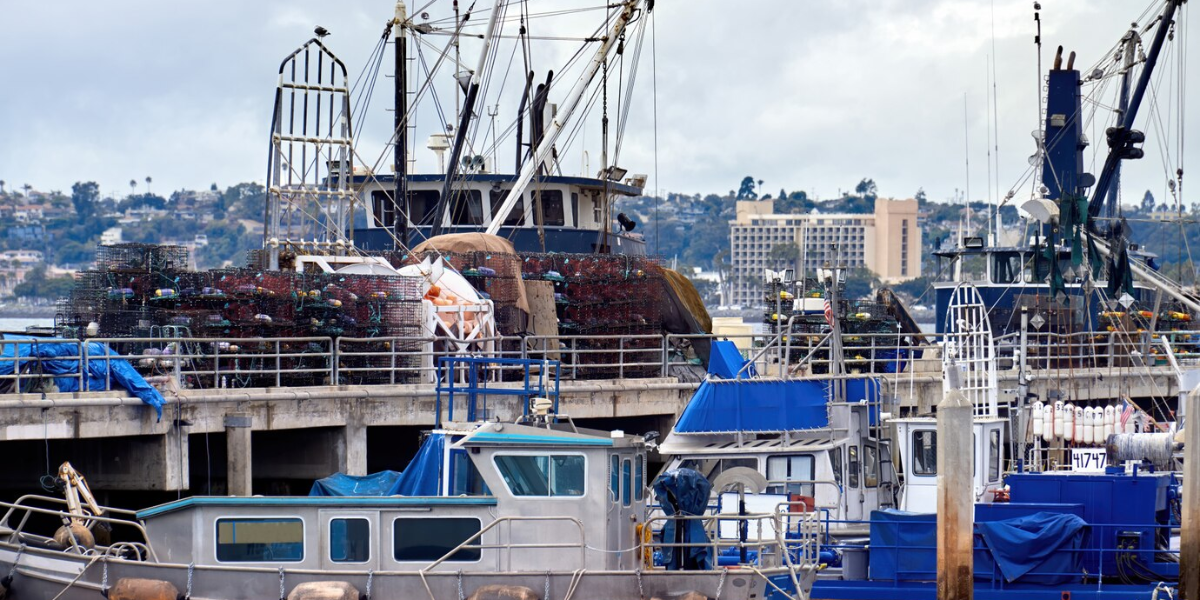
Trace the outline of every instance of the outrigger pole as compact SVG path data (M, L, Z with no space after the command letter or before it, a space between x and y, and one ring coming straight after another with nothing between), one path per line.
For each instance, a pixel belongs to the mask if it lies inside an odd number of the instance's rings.
M550 156L557 138L564 127L565 122L575 110L588 86L606 59L609 52L632 19L639 0L627 0L613 27L570 92L561 113L555 116L530 160L523 165L519 175L501 206L493 209L491 222L485 232L490 235L495 235L504 223L504 218L521 198L530 181L539 168Z

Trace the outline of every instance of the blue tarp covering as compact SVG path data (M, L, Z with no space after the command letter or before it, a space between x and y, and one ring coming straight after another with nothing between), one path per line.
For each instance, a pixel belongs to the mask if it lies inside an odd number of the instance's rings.
M427 437L417 453L403 472L396 484L395 494L406 496L438 496L445 438L444 434L434 433Z
M742 368L748 361L744 359L734 342L726 340L712 342L708 368L709 374L725 379L734 379ZM758 374L752 364L746 371L742 373L742 378L754 377Z
M315 481L308 496L385 496L394 495L394 489L402 473L395 471L387 470L364 476L352 476L341 473L336 473L328 477Z
M700 516L705 513L710 495L712 484L700 473L690 469L682 468L668 471L659 476L653 483L653 490L666 516ZM663 548L664 564L668 570L707 570L713 566L709 546L687 547L672 546ZM668 520L661 531L662 542L670 544L695 543L707 544L709 541L701 520L674 521Z
M75 392L80 391L80 344L72 341L5 334L4 341L28 341L28 343L4 344L0 351L0 375L12 375L19 363L23 370L28 367L35 367L36 362L25 362L24 359L42 358L41 367L42 372L49 375L62 375L55 378L55 384L61 392ZM154 407L159 419L162 414L162 407L165 403L163 396L154 388L125 360L104 360L99 357L119 355L103 344L88 341L86 350L89 357L83 391L106 391L110 380L147 404Z
M1010 583L1029 573L1049 573L1054 575L1039 575L1038 581L1049 584L1064 583L1076 578L1079 571L1079 553L1070 551L1079 548L1086 523L1082 518L1072 514L1041 512L1027 516L991 522L977 523L977 528L1004 578Z
M769 432L805 430L828 426L828 415L826 410L827 390L824 384L815 381L723 380L709 379L702 383L688 404L673 430L678 433L701 433L739 431L752 432Z
M870 524L870 546L869 578L873 580L925 581L936 580L936 515L903 511L892 509L871 511Z

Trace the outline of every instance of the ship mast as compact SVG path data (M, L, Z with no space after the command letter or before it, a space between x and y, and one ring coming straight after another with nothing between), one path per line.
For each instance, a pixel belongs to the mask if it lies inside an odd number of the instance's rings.
M524 164L519 175L501 206L497 208L493 206L492 219L485 232L495 236L504 222L504 216L508 215L522 195L537 170L550 156L555 143L566 122L577 107L587 87L605 61L609 52L632 19L640 0L627 0L618 18L566 99L563 110L554 117L537 147L531 160Z
M394 217L394 236L399 245L408 247L408 223L410 208L407 195L408 102L407 69L407 25L406 6L403 0L397 0L393 30L395 48L394 85L394 122L395 126L394 159L394 193L393 197Z

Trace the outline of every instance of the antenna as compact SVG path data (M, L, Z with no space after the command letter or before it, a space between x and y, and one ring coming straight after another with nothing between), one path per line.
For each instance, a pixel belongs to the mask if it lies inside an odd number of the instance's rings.
M965 187L965 195L966 215L967 231L970 232L970 221L971 215L969 185L970 179L969 156L969 127L967 93L964 91L964 149L965 171L966 178Z

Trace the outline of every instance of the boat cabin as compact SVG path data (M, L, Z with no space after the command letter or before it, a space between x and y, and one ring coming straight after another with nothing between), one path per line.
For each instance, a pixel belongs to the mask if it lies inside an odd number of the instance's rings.
M905 478L899 505L900 510L924 513L932 513L937 511L937 423L934 417L895 418L889 422L895 427L897 448L900 456L899 469ZM1005 418L978 417L973 420L973 469L974 491L977 502L991 502L995 491L1003 487L1004 441Z
M549 249L560 252L587 253L596 252L601 242L598 236L605 225L603 194L631 197L641 195L644 182L638 175L622 183L582 177L547 176L530 183L523 197L503 219L503 225L497 234L513 241L518 251L537 252ZM498 216L493 212L504 202L516 178L512 175L485 173L461 174L454 187L457 200L449 214L435 215L445 180L444 175L409 175L407 192L409 239L406 243L410 248L430 236L434 219L440 218L443 233L458 233L482 231ZM355 245L367 250L391 250L398 211L394 201L394 175L356 176L352 179L354 187L361 190L361 203L369 208L369 214L355 216L353 229ZM645 245L641 235L620 227L610 227L607 251L628 254L645 254ZM545 239L544 249L539 238L539 220Z
M430 459L410 466L437 480L438 495L414 497L193 497L138 512L160 560L195 565L281 567L292 569L407 571L443 565L443 569L473 571L572 569L607 570L635 568L639 562L637 532L646 510L645 445L642 437L554 426L544 427L506 423L487 423L477 427L441 430L441 453Z

